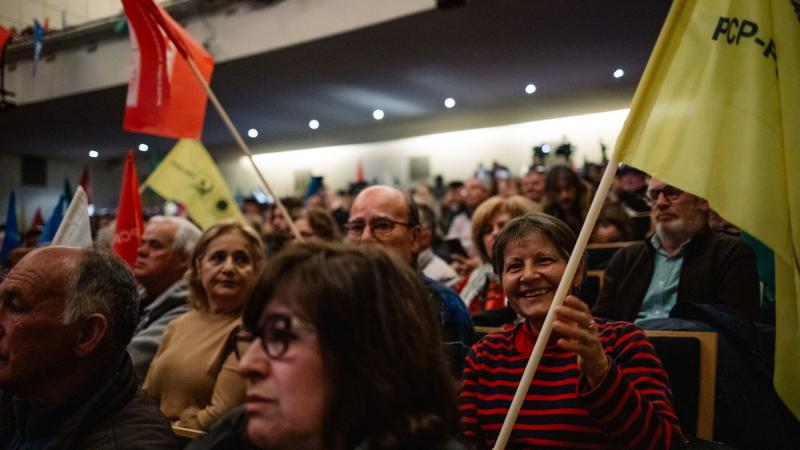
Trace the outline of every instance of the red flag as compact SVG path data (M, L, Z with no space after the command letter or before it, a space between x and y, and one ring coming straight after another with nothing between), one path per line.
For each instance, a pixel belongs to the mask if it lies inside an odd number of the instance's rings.
M132 267L135 265L139 241L144 226L140 201L139 188L133 156L133 151L129 150L125 164L123 179L118 206L114 239L112 243L112 250L116 253Z
M359 160L358 162L356 174L356 182L364 182L365 180L363 165L363 161Z
M89 204L94 204L93 197L93 191L92 193L89 177L89 170L87 165L84 165L79 183L87 195L87 199Z
M41 208L37 208L33 217L30 225L27 230L35 230L41 228L44 224L44 220L41 212Z
M3 54L5 49L6 42L9 40L10 36L10 31L5 28L1 26L0 27L0 56L1 58Z
M190 69L186 58L191 57L206 81L209 82L214 65L212 57L158 5L151 0L121 0L129 23L132 53L132 70L129 84L124 123L124 130L174 138L200 139L204 122L207 94Z

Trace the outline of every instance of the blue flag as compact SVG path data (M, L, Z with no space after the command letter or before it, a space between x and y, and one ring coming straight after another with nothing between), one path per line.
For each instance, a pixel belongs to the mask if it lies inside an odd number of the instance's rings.
M323 176L312 176L308 185L307 190L304 196L306 200L310 197L317 194L323 186Z
M20 246L21 242L17 220L15 196L15 193L12 189L9 196L8 208L6 217L5 236L2 245L2 250L0 250L0 263L5 264L9 255L10 251Z
M52 242L63 219L66 206L68 200L62 195L59 200L49 219L46 223L37 243L38 246L48 245Z
M35 77L36 73L37 64L39 60L43 44L44 29L41 24L38 20L34 19L33 31L34 47L33 67L32 76Z

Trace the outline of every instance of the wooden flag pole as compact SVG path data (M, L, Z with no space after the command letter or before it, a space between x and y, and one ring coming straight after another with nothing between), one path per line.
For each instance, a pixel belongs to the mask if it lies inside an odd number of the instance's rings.
M304 240L295 225L290 215L281 201L274 193L260 170L254 162L253 155L251 151L236 128L206 81L203 77L190 55L186 54L186 59L192 71L205 90L210 100L226 125L242 151L248 159L264 187L274 200L277 206L279 211L284 217L292 233L297 240L301 242Z
M585 220L558 287L553 301L550 307L510 407L493 450L504 450L506 445L541 359L543 353L552 331L552 326L555 319L555 307L562 304L567 294L580 263L584 252L617 169L618 163L614 154L608 163Z

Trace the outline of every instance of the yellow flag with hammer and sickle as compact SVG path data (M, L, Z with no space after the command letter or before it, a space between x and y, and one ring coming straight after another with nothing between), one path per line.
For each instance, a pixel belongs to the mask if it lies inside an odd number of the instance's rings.
M232 196L231 192L211 156L201 143L195 140L181 139L143 184L153 190L165 199L176 201L185 205L190 216L201 228L205 229L222 219L242 219L240 211Z

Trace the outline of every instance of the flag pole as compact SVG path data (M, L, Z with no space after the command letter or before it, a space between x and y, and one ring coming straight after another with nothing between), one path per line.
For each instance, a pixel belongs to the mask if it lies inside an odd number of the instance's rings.
M242 151L248 159L263 185L274 200L279 211L284 217L291 231L297 240L301 242L304 240L295 225L290 215L281 201L274 193L260 170L257 166L253 158L253 154L234 125L231 120L197 67L192 57L187 53L185 57L194 75L203 87L212 103L239 146Z
M550 337L555 316L555 308L563 303L583 256L587 244L617 170L618 162L614 154L606 166L604 173L593 200L556 292L554 299L550 307L518 387L495 444L494 450L504 450L506 445L539 364L545 348Z

